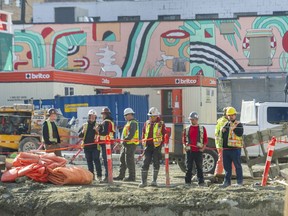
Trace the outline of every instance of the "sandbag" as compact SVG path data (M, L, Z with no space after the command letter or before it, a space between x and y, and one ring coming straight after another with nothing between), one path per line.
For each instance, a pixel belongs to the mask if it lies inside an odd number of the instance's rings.
M48 169L49 174L48 177L48 181L52 182L53 184L60 185L84 185L91 184L93 180L93 174L89 171L85 169L80 167L73 166L71 167L60 167L53 169Z

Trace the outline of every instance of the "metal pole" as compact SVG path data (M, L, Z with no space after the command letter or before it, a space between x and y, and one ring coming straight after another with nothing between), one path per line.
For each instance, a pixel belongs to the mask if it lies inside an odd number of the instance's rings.
M21 0L21 23L25 24L26 9L26 0Z

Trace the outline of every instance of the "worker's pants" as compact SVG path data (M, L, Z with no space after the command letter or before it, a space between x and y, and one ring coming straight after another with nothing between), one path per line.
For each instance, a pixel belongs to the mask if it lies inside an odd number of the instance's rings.
M45 149L49 151L46 152L51 153L51 152L55 153L56 156L58 156L62 157L61 150L56 150L54 149L59 149L61 148L60 144L56 143L57 144L45 144Z
M94 167L93 163L95 164L97 176L100 177L102 177L102 169L100 159L100 151L96 148L86 148L88 147L84 148L84 151L87 162L88 168L89 171L94 174Z
M100 144L102 153L102 157L105 170L105 177L108 177L108 168L107 159L106 148L106 144Z
M193 163L195 160L196 168L197 172L198 184L204 183L203 168L203 153L201 152L193 152L190 150L185 153L187 154L186 163L187 169L185 179L185 183L190 184L192 179L192 175Z
M120 155L120 165L119 176L120 176L124 178L125 176L126 169L128 168L130 178L135 178L135 161L134 157L137 145L133 144L122 144Z
M221 148L217 148L218 154L218 159L216 163L216 167L215 170L214 175L222 175L224 170L223 163L223 149ZM232 175L235 175L235 167L233 162L232 165Z
M160 162L162 158L161 150L162 146L163 145L157 146L159 147L155 147L152 145L148 145L144 150L144 162L142 168L142 172L148 172L151 162L153 162L153 170L155 171L159 171L160 167Z
M224 149L223 152L223 161L225 173L224 184L229 185L231 185L232 166L232 162L234 163L236 171L236 174L237 184L242 184L243 182L243 173L241 163L241 149Z

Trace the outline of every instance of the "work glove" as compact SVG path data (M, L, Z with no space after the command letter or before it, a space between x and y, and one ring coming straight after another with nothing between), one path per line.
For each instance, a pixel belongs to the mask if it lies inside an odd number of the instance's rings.
M184 147L186 152L191 150L191 146L187 145L184 146L186 147Z

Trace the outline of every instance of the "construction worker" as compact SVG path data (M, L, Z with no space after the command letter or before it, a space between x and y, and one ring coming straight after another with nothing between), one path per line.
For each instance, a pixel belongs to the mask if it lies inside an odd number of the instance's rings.
M224 170L223 163L223 145L222 134L221 130L226 123L228 122L228 118L226 114L226 112L229 107L225 107L224 109L223 107L223 116L218 119L217 122L215 129L215 143L217 150L218 154L218 158L214 174L215 177L222 177L223 171ZM232 164L232 171L235 176L235 167L233 163Z
M103 163L105 168L105 178L100 182L105 183L109 182L108 181L108 168L106 150L106 145L101 142L103 142L105 142L106 138L106 136L109 136L111 141L115 140L114 139L114 137L115 129L113 119L111 116L111 112L109 108L105 107L107 108L103 108L101 113L102 117L102 122L96 129L99 135L98 137L98 141L102 143L100 144L100 148L101 147Z
M147 115L149 116L149 120L146 121L143 128L142 133L142 142L144 149L144 162L141 171L141 176L142 180L140 184L139 183L139 187L146 187L147 185L147 180L149 167L151 162L153 161L153 179L151 183L151 186L157 186L157 179L160 167L160 161L162 158L162 152L161 154L162 145L164 141L164 136L166 132L166 130L165 125L163 121L161 121L159 116L160 114L157 108L153 107L151 107Z
M95 179L94 168L93 162L95 164L97 176L97 180L100 181L102 178L102 169L100 159L100 149L98 149L98 145L94 144L97 133L96 131L97 125L96 120L97 116L97 112L93 109L92 109L88 111L88 121L82 125L82 126L79 130L79 138L83 138L82 145L83 149L84 147L84 151L88 167L88 169L93 175L93 179Z
M55 121L57 118L57 113L56 109L52 108L50 108L47 112L48 117L46 121L43 123L42 128L42 132L43 140L45 145L45 149L50 151L51 149L57 156L61 156L61 152L59 149L60 147L60 138L57 126L56 127ZM54 150L54 149L58 149L58 150Z
M120 156L120 167L119 174L118 176L114 178L114 180L133 181L137 180L136 179L135 168L135 161L134 157L137 145L139 144L139 128L137 120L134 119L134 115L135 113L132 108L126 108L124 111L124 116L127 122L123 129L121 140L123 140L122 143L121 151ZM128 167L129 174L128 178L125 178L126 167L127 169Z
M232 162L234 163L236 171L237 186L241 186L243 183L243 173L241 163L241 149L243 146L242 138L243 132L243 126L240 122L236 120L236 115L237 113L235 108L233 107L229 107L226 112L226 113L228 117L228 121L224 126L222 129L223 149L223 162L225 173L224 181L222 187L227 187L231 185L232 166Z
M189 115L188 119L190 120L190 125L184 129L183 134L183 144L184 144L187 156L186 161L187 169L185 178L185 182L188 186L189 185L191 184L193 163L195 162L197 172L198 184L199 186L203 186L205 185L204 181L203 168L203 152L208 142L207 132L205 127L198 124L199 117L197 113L192 111Z

